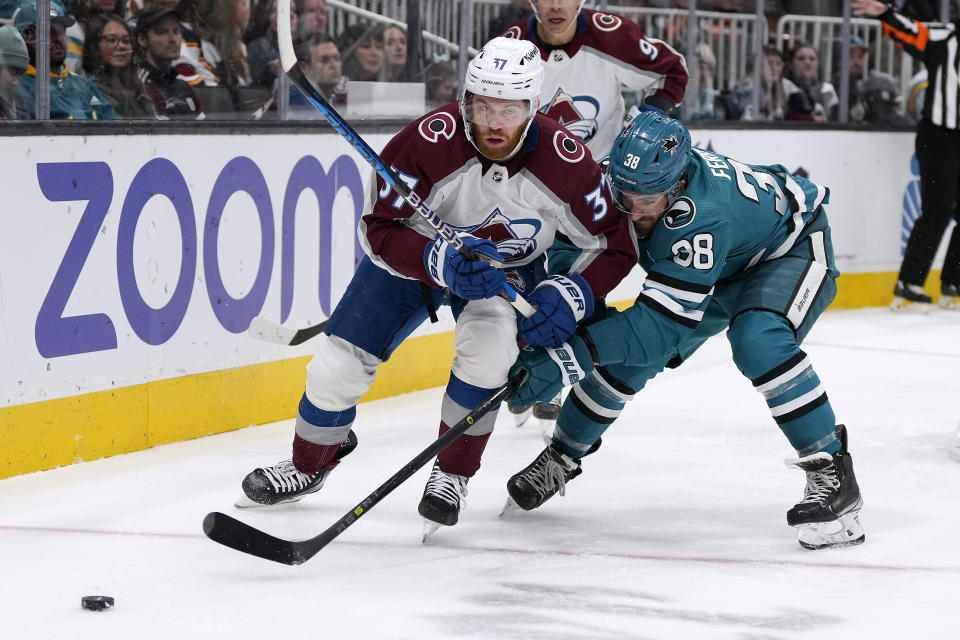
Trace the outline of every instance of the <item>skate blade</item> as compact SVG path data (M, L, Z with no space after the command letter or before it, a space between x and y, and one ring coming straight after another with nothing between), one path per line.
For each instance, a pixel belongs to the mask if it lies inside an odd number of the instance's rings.
M897 296L896 295L890 305L890 309L896 312L902 313L927 314L930 312L932 305L928 303L917 302L913 302Z
M528 421L531 417L533 413L532 407L518 414L512 414L515 422L515 426L519 428L523 427Z
M936 305L942 309L954 311L960 311L960 297L952 296L941 296Z
M798 531L798 542L804 549L813 550L851 546L860 544L865 541L865 532L859 520L859 508L841 516L835 521L819 523L806 523L795 526Z
M522 509L519 506L512 498L513 497L508 497L499 515L500 519Z
M425 519L424 518L423 524L423 528L422 543L425 545L432 535L440 528L441 524Z
M303 496L298 496L275 503L271 504L265 504L256 502L247 497L244 493L234 502L234 507L240 509L258 508L262 509L266 509L300 501Z

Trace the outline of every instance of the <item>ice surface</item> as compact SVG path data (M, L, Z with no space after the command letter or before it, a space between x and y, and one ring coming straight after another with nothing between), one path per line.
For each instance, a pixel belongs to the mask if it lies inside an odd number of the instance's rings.
M604 437L602 450L584 460L584 474L538 511L497 518L506 497L505 481L543 448L535 420L518 430L504 409L458 526L441 530L424 546L417 505L429 464L303 566L281 566L219 546L202 536L201 521L207 511L223 510L281 537L310 538L330 525L435 438L441 388L360 406L356 427L361 445L332 476L322 491L296 504L260 511L231 509L246 471L289 455L293 427L290 421L0 481L0 634L4 638L196 638L218 632L224 638L552 638L737 638L744 639L957 637L960 618L960 462L949 449L960 416L960 314L940 310L922 318L877 309L827 313L804 343L841 420L849 427L851 450L866 504L861 516L868 538L860 547L812 552L798 547L784 513L801 495L804 476L781 462L792 453L759 396L733 366L725 338L715 338L682 367L654 379ZM80 609L82 595L115 595L116 608L100 614Z

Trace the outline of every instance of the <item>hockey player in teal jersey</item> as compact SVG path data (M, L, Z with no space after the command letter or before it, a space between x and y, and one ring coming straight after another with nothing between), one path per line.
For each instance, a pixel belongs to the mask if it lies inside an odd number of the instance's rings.
M632 219L639 242L640 264L648 273L634 305L622 312L607 308L593 315L568 342L554 348L523 349L513 369L527 369L529 381L509 398L511 403L522 406L553 397L563 386L573 385L561 410L551 444L527 467L508 480L510 499L523 509L535 509L581 472L580 458L598 449L601 434L616 420L626 403L663 369L679 366L708 338L726 329L735 364L764 398L776 423L799 455L791 464L807 473L803 499L786 513L788 524L797 528L800 545L812 549L858 544L866 539L858 517L862 504L843 425L838 425L825 391L800 343L835 295L837 276L826 213L829 191L776 165L750 165L691 146L689 133L681 123L654 111L638 115L615 140L606 170L617 207Z

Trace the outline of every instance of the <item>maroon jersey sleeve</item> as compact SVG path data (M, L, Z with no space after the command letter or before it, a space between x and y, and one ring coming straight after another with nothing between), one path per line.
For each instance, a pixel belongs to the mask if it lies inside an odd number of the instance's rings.
M459 130L461 126L456 105L452 104L425 115L407 126L388 143L380 155L384 163L399 173L400 177L420 198L427 200L436 182L460 167L470 154L465 148L466 138ZM423 230L420 216L398 193L388 186L381 176L376 175L376 191L369 194L373 201L372 208L362 217L361 228L371 252L393 270L405 276L436 286L427 273L423 260L425 247L434 240L411 226L416 223Z

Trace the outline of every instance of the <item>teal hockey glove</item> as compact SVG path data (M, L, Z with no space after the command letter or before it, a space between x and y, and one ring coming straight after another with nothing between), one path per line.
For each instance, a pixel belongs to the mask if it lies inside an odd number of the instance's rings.
M589 350L583 339L577 336L559 346L550 348L534 347L522 347L517 360L511 369L510 376L521 370L526 370L528 374L526 382L507 399L510 404L520 407L527 407L538 401L547 402L558 394L564 386L572 385L584 379L595 367Z

